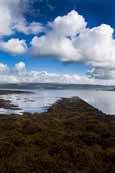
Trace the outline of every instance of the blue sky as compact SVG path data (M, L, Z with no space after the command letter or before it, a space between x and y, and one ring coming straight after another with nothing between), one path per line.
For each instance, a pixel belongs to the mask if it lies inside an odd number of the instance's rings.
M91 35L83 30L91 30L88 32L92 33L91 29L96 28L93 32L100 32L100 28L108 34L108 38L112 36L112 47L114 39L115 19L115 14L114 10L115 6L115 0L63 0L63 4L61 0L35 0L31 1L27 0L20 1L20 0L13 1L9 0L1 0L1 10L8 9L8 15L4 14L0 18L0 24L3 24L3 28L0 31L0 62L2 65L7 65L9 70L15 68L15 65L23 61L23 68L26 68L26 71L44 71L48 73L75 75L75 74L81 77L88 74L88 78L100 79L106 81L113 81L114 67L110 65L107 60L107 65L102 65L102 62L98 59L104 56L111 59L111 62L115 63L113 59L113 46L112 49L112 53L110 51L111 48L106 52L98 57L98 54L93 61L93 52L92 56L89 54L90 50L86 50L87 42L84 46L79 46L77 45L83 44L81 39L79 36L82 33L85 40L87 34L89 34L88 39L84 41L90 40L97 46L97 41L99 35L96 36L95 40L92 41ZM65 52L61 53L57 53L63 51L58 48L54 54L54 47L48 49L46 44L49 40L49 46L51 41L54 45L58 40L57 36L60 37L59 40L65 45L67 40L67 46L71 44L70 41L77 42L74 46L78 46L77 48L77 53L80 49L80 55L82 51L82 55L78 58L79 55L74 53L73 47L63 48L65 50L69 51L69 54L72 56L77 56L71 59ZM65 19L70 20L74 18L75 15L76 19L72 22L73 32L75 27L74 25L78 25L79 21L81 22L79 33L76 29L76 35L71 33L69 29L63 32L59 31L65 28L61 25L64 25ZM58 16L62 16L60 23L54 21ZM13 45L17 45L21 50L17 52L17 47L10 47ZM46 36L44 44L40 37ZM57 34L55 42L51 40ZM102 48L106 50L106 46L111 44L110 42ZM76 39L78 33L78 38L78 42L74 39ZM42 47L37 45L38 44L43 44ZM67 19L63 18L63 16L67 16ZM9 44L8 41L14 39ZM112 57L107 56L112 54ZM114 31L112 33L111 27ZM70 18L71 14L73 18ZM24 40L21 43L20 40ZM73 51L71 55L70 51ZM107 24L103 26L102 24ZM104 36L103 40L106 38ZM89 45L91 50L91 45ZM46 51L48 53L46 56ZM83 51L86 51L84 54ZM11 21L15 21L14 23ZM68 40L64 39L68 38ZM72 13L70 12L75 11Z

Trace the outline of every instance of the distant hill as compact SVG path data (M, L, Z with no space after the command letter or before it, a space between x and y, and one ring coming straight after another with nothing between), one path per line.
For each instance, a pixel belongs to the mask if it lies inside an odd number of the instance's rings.
M88 89L103 90L114 90L115 88L115 86L111 86L97 85L81 84L65 84L49 83L18 83L14 84L0 84L0 89L29 89L27 90L36 89Z

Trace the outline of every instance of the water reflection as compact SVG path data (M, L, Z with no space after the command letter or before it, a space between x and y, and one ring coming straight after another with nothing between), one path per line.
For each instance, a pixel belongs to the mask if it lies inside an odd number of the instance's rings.
M12 110L0 109L0 114L3 113L7 114L16 113L20 114L23 112L42 112L46 109L43 109L53 104L54 102L62 97L66 97L68 98L74 96L79 96L90 104L94 106L100 110L108 114L115 114L115 92L113 91L105 91L87 90L37 90L33 92L35 93L29 94L19 94L5 95L1 95L0 98L1 99L11 100L12 103L19 106L20 109L21 107L21 110Z

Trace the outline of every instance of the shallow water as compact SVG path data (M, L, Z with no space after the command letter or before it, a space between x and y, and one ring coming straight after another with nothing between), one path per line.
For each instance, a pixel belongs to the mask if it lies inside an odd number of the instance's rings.
M13 110L7 109L9 110L4 109L0 109L0 113L10 114L12 113L16 113L20 114L23 112L41 112L46 111L46 108L53 104L55 101L63 97L69 98L70 97L74 96L78 96L86 101L90 104L94 106L105 113L110 114L115 114L115 91L108 91L88 90L78 89L72 90L68 89L64 90L50 90L46 89L42 90L38 89L40 90L34 90L33 93L19 94L4 95L0 95L0 99L12 100L11 101L12 104L18 105L21 110Z

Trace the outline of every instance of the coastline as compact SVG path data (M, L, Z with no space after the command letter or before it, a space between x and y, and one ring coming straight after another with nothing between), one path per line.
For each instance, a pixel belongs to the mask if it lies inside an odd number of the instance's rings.
M11 103L11 101L10 100L0 99L0 108L4 109L8 109L15 110L16 109L17 110L21 110L21 108L20 108L16 105ZM0 95L4 95L19 94L30 94L34 92L21 90L17 90L11 89L13 90L9 89L11 90L7 89L0 89Z
M32 173L30 172L39 173L44 172L48 173L59 172L68 173L72 172L87 173L95 172L93 173L111 173L115 172L115 120L114 116L107 115L98 110L76 96L72 98L64 98L60 100L55 103L49 108L47 112L39 113L24 113L22 116L13 114L8 116L0 115L0 156L1 160L0 165L0 170L2 170L2 173L11 172L20 173L18 172L25 173L23 172Z

